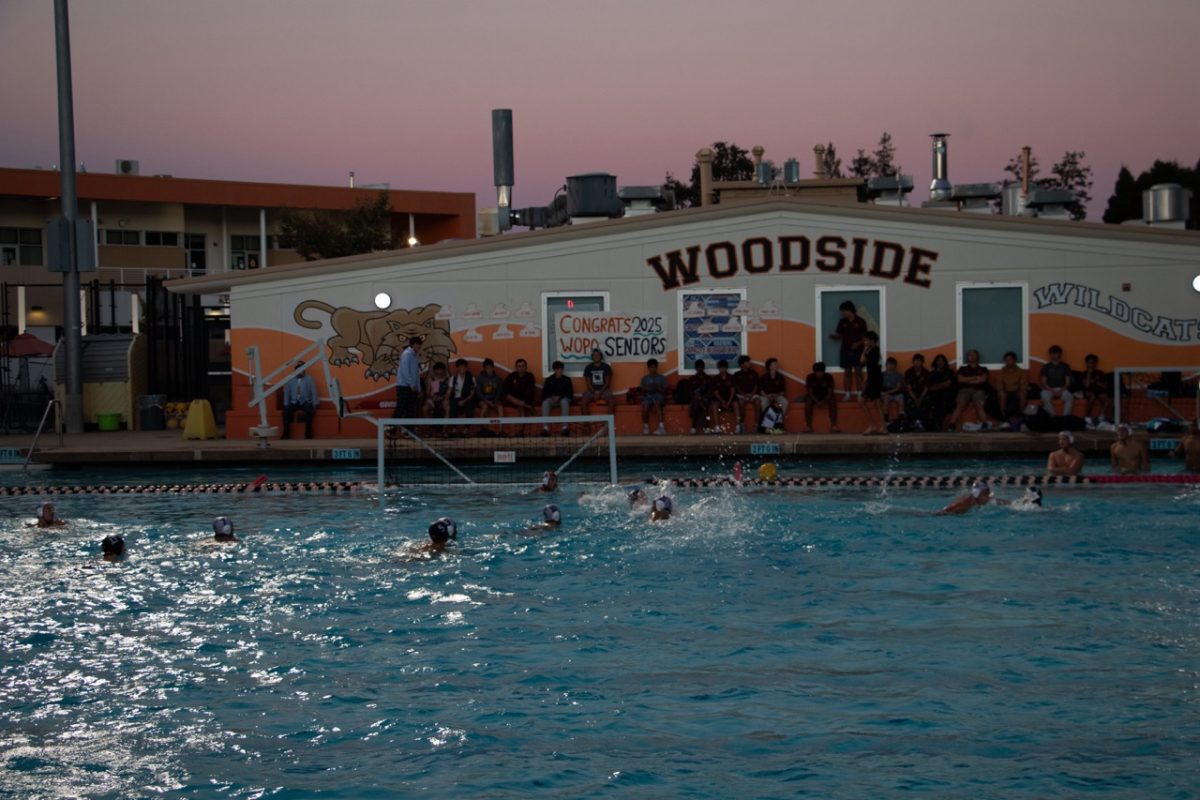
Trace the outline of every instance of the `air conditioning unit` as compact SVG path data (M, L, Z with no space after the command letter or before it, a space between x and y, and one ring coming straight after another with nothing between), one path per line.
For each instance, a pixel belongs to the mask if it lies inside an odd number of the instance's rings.
M122 175L139 175L139 164L138 160L119 159L116 162L116 173Z

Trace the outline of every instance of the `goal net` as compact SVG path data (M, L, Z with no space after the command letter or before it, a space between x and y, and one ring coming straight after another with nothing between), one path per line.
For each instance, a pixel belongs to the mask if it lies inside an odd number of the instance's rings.
M1173 420L1176 424L1195 419L1200 412L1200 366L1184 367L1119 367L1114 372L1113 417L1116 422L1139 426L1150 424L1157 420Z
M442 485L539 485L544 472L553 471L560 483L591 483L614 484L617 480L616 442L612 417L607 415L437 419L378 419L377 478L381 486Z

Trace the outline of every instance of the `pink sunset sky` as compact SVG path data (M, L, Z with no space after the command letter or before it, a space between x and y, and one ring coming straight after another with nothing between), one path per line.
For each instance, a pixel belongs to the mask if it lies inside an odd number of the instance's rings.
M926 198L930 177L929 132L949 131L950 179L958 183L1001 180L1003 166L1028 143L1046 171L1067 150L1083 150L1095 176L1090 216L1099 219L1122 163L1138 174L1159 157L1192 166L1200 158L1199 3L1195 0L1008 0L841 0L837 2L668 0L409 2L394 0L111 0L74 3L71 8L77 158L92 171L111 171L117 158L138 159L145 175L343 185L352 169L359 184L386 182L395 188L475 192L479 208L493 204L490 109L512 108L514 116L517 206L546 204L568 174L611 171L622 185L659 184L668 170L686 181L697 149L716 140L763 146L777 165L793 155L810 172L813 144L832 141L847 164L858 148L873 149L882 130L892 133L902 169L915 177L914 203ZM6 110L0 146L0 167L48 167L58 162L53 16L50 0L1 0L0 5L0 93Z

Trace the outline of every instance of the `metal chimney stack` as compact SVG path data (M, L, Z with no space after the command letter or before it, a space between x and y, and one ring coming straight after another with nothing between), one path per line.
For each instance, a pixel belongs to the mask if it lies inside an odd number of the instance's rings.
M952 187L948 178L947 155L947 143L948 133L934 133L930 135L933 140L932 152L933 156L933 179L930 185L930 199L936 201L947 201L951 199L952 193Z
M500 229L504 230L510 228L510 213L512 201L512 189L514 182L512 123L512 109L492 109L494 185L497 189L497 203L499 214Z

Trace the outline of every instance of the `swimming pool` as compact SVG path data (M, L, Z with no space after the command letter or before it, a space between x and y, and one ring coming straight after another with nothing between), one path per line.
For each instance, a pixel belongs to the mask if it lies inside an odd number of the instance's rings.
M988 507L963 518L931 517L953 491L675 489L676 517L651 527L614 491L582 499L572 490L558 493L565 521L557 533L527 533L546 497L439 489L393 495L382 509L372 497L131 496L58 500L72 526L40 534L6 518L0 557L0 784L12 796L325 797L587 797L613 793L651 797L1037 797L1078 794L1119 797L1188 797L1200 790L1196 759L1200 576L1195 559L1200 490L1188 487L1052 490L1041 513ZM410 560L402 555L432 518L448 512L461 522L458 545L440 558ZM96 562L97 541L114 530L127 534L130 557L116 566ZM211 518L224 512L237 521L241 544L204 548ZM19 501L7 500L9 514L33 516Z

